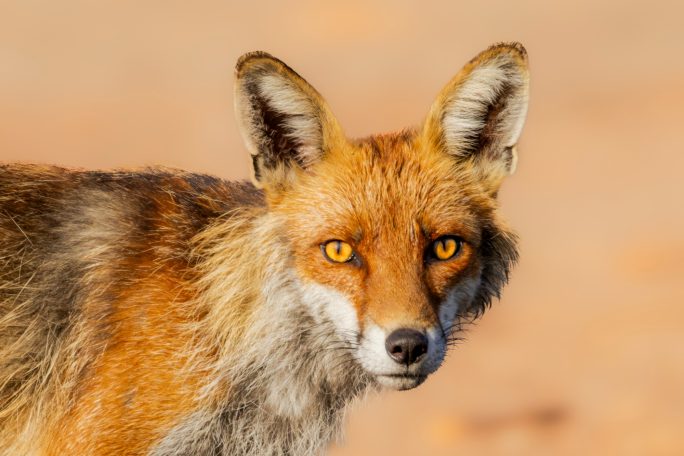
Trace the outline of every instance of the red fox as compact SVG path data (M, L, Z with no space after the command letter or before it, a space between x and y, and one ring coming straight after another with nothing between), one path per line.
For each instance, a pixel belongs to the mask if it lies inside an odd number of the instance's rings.
M421 127L348 141L321 95L287 65L262 51L241 56L236 66L235 107L242 134L253 159L253 183L234 183L208 176L164 169L106 172L73 171L51 166L5 165L0 166L0 455L319 455L339 435L346 405L371 389L413 389L438 369L464 322L480 315L502 288L517 257L516 237L497 213L497 194L502 180L516 169L516 146L526 114L529 82L526 52L520 43L494 45L471 60L441 91Z

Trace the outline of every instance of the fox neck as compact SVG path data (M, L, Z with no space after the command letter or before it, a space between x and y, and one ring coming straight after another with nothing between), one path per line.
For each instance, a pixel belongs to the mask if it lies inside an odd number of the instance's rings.
M335 339L333 324L328 322L320 323L303 304L295 277L283 278L278 286L265 286L270 292L256 310L252 325L246 333L245 341L252 341L251 347L244 346L231 363L229 378L230 385L219 407L226 445L224 454L314 454L339 435L346 406L373 383L355 362L349 350L343 349L340 341Z
M351 346L336 334L334 322L316 313L308 302L304 287L288 260L287 246L281 239L280 223L271 214L263 213L257 216L237 217L212 229L223 231L223 242L208 247L205 271L223 271L222 275L211 272L200 281L205 311L203 325L213 336L214 361L207 371L209 381L203 392L204 406L169 435L207 435L207 441L201 444L196 437L186 440L195 445L213 445L212 450L224 454L315 454L338 435L346 407L351 401L374 386L374 381L354 360ZM177 447L178 440L173 439L161 444L156 454L168 454L161 449ZM216 232L205 237L216 239Z

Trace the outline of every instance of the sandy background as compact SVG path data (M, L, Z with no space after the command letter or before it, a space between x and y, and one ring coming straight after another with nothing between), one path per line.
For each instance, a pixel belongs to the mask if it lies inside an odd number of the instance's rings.
M503 186L502 209L522 237L522 258L502 299L469 334L469 340L451 354L445 366L421 388L410 392L387 394L364 402L351 414L347 442L332 455L684 455L684 215L682 173L684 166L684 6L674 1L478 2L343 2L258 3L217 1L146 1L0 0L0 161L46 162L92 169L162 164L239 179L249 175L247 154L239 139L232 109L232 66L241 53L262 48L284 59L324 93L350 137L418 124L438 90L469 58L495 41L520 40L529 50L532 74L531 108L520 148L519 171Z

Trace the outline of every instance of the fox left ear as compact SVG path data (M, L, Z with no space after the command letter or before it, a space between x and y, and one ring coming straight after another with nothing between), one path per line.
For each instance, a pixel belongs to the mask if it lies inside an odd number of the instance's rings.
M527 111L529 78L526 51L520 43L494 45L471 60L444 88L431 108L422 132L431 144L460 159L471 161L475 169L489 186L492 192L496 193L503 178L514 172L517 159L515 147L522 129Z
M343 136L335 119L321 95L298 74L281 61L264 52L252 52L242 56L236 65L235 104L236 115L244 141L253 159L254 182L261 187L281 184L296 168L305 169L319 161L334 141Z

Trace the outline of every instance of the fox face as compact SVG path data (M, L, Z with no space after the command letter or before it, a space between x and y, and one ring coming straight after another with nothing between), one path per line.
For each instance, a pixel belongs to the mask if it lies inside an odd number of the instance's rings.
M287 246L291 269L302 298L315 318L332 323L336 339L343 342L356 361L382 385L399 390L416 387L440 366L450 343L456 339L461 319L480 315L505 282L517 255L514 236L497 214L497 194L502 180L516 169L516 146L527 110L528 80L526 52L519 44L501 44L488 49L469 62L441 91L420 128L349 141L320 94L285 64L265 53L246 54L237 64L236 110L245 142L253 158L255 183L264 189L270 213L281 226L282 243Z

